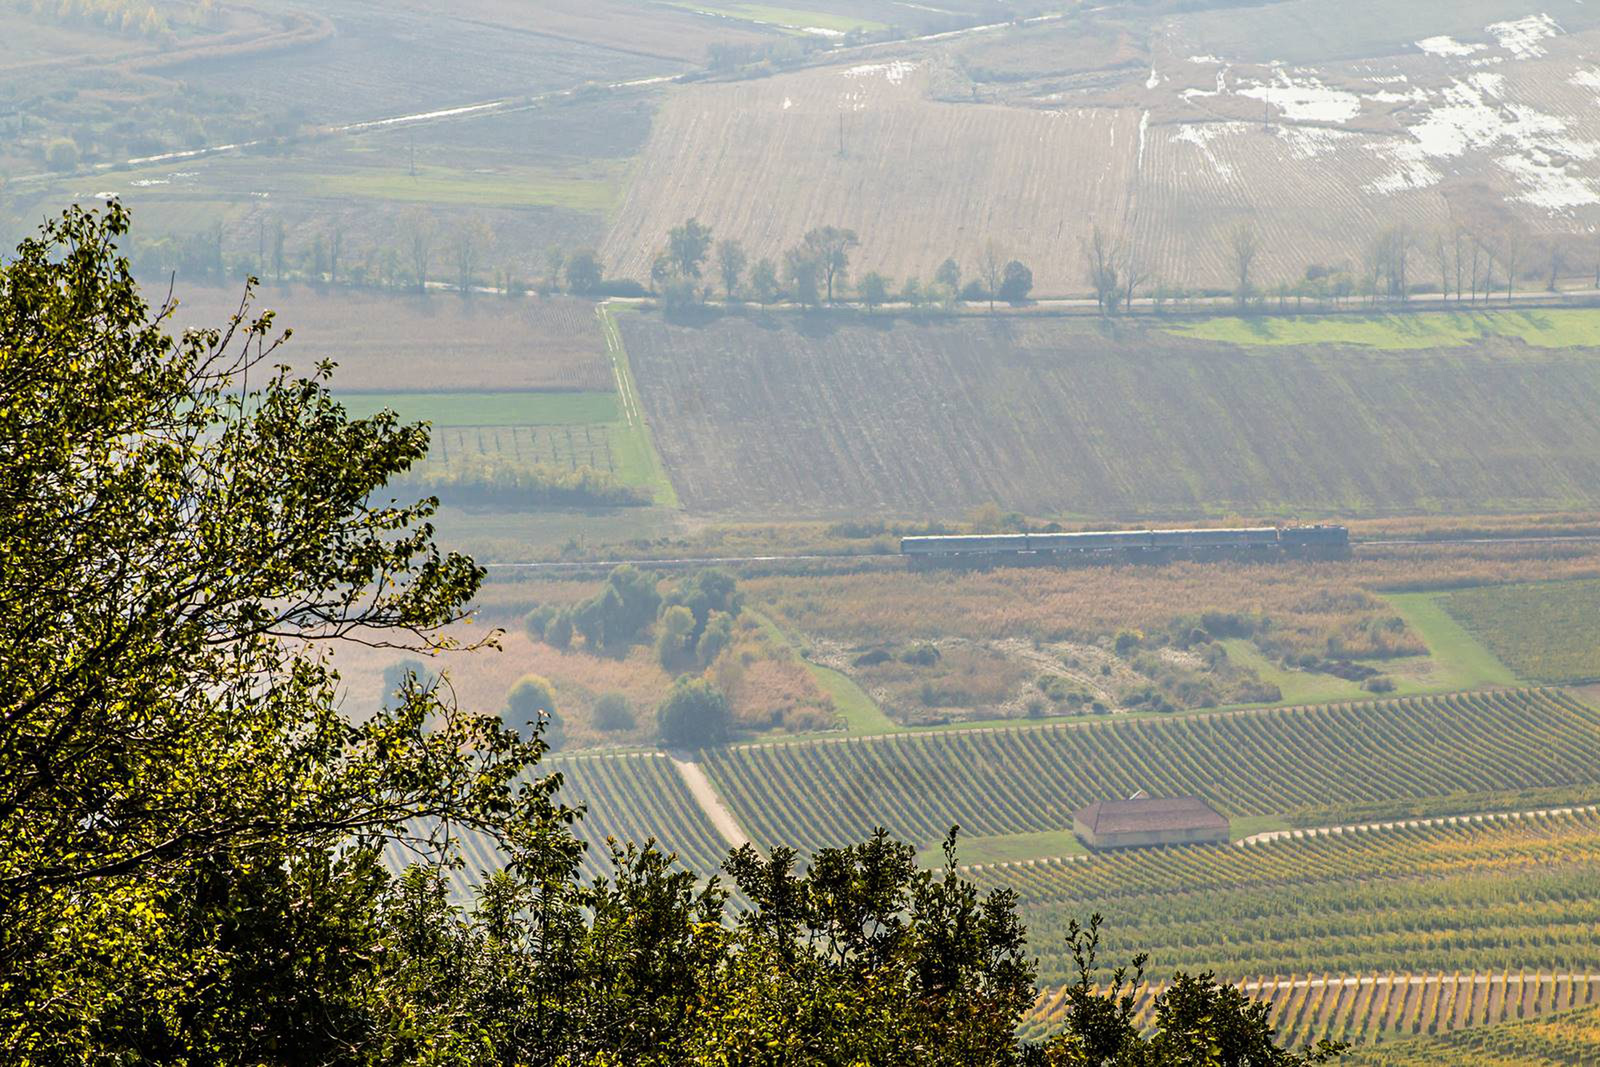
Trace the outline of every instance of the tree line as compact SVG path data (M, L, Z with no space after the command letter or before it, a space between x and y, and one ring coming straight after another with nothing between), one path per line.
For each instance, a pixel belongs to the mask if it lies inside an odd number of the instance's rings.
M736 239L715 240L711 229L692 218L669 232L667 243L653 258L651 284L668 308L682 308L713 299L719 287L728 304L753 299L764 307L784 298L809 309L839 303L849 291L851 255L861 245L856 231L832 225L812 228L777 261L764 257L752 263L742 243ZM952 256L935 269L931 282L912 276L898 286L878 271L866 272L854 286L854 295L870 311L893 301L916 308L936 305L952 307L962 302L987 301L992 309L996 300L1017 304L1026 301L1033 286L1032 272L1024 263L1004 256L991 241L977 264L977 277L962 284L962 268ZM708 283L707 275L713 271L715 284Z
M1083 270L1101 313L1109 316L1131 311L1136 298L1147 298L1155 312L1193 297L1229 296L1239 310L1337 305L1359 302L1403 306L1420 295L1471 305L1514 300L1518 285L1532 280L1551 293L1558 292L1561 279L1587 255L1593 265L1594 287L1600 291L1600 239L1555 234L1536 240L1514 223L1478 228L1454 221L1441 228L1419 228L1403 222L1384 227L1364 243L1357 258L1333 264L1311 263L1295 280L1263 285L1257 268L1264 244L1257 228L1247 220L1225 230L1220 255L1232 282L1226 290L1191 291L1156 280L1131 236L1095 225L1082 245Z
M362 718L346 717L330 648L348 639L435 656L453 651L485 570L433 541L433 502L401 503L384 486L427 454L427 429L387 414L352 420L328 391L326 367L308 379L277 366L272 316L250 312L217 330L168 335L169 308L150 308L118 248L129 216L115 203L102 214L70 209L0 265L0 766L0 1050L17 1063L576 1065L1286 1065L1327 1061L1335 1046L1295 1053L1277 1047L1263 1007L1205 975L1178 978L1159 1003L1152 1029L1134 1026L1131 1000L1142 960L1107 990L1095 982L1098 921L1067 932L1081 974L1059 1033L1040 1044L1017 1041L1016 1024L1034 1000L1034 966L1012 892L981 893L957 868L953 831L942 871L918 871L914 850L883 835L801 859L788 848L740 849L725 864L738 904L719 880L704 885L651 845L615 845L609 878L585 880L559 776L543 766L544 733L459 708L445 679L406 671L387 705ZM503 859L462 906L450 890L463 831L483 835ZM612 589L623 603L619 634L649 615L648 591Z

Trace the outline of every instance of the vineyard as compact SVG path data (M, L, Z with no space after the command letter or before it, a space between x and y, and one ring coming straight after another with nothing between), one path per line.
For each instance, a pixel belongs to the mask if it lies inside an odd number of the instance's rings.
M1590 1067L1600 1060L1600 1010L1593 1006L1577 1011L1458 1032L1433 1040L1417 1040L1353 1054L1339 1061L1354 1067L1433 1067L1441 1063L1457 1067Z
M1067 828L1073 811L1091 801L1128 795L1141 788L1159 796L1199 793L1229 816L1279 814L1305 825L1336 824L1416 811L1467 811L1529 807L1528 798L1600 795L1600 714L1558 690L1483 693L1103 723L986 729L738 746L706 753L706 772L756 842L812 849L862 840L878 825L919 846L939 841L952 824L977 837Z
M1480 588L1460 591L1439 598L1445 609L1524 678L1545 682L1588 682L1600 678L1600 581L1589 580Z
M540 767L540 773L561 773L564 782L556 798L565 805L587 809L574 826L574 835L586 845L582 863L585 878L612 875L608 837L623 845L654 839L659 850L676 853L685 866L705 878L717 873L731 848L705 818L667 757L658 753L638 753L605 757L548 758ZM483 872L498 869L504 862L490 841L478 834L467 832L459 836L464 863L457 888L465 898L467 888L480 883ZM392 849L387 858L392 869L404 866L405 856Z
M1600 975L1541 975L1501 971L1492 973L1324 975L1305 978L1260 978L1238 983L1246 994L1271 1003L1270 1021L1281 1040L1295 1048L1324 1037L1363 1046L1421 1035L1444 1035L1474 1027L1485 1027L1600 1005ZM1024 1033L1043 1036L1059 1028L1068 1005L1064 988L1046 992L1024 1024ZM1159 981L1142 985L1135 994L1137 1019L1146 1024L1153 1015L1153 1001L1166 987Z
M1593 935L1600 908L1592 890L1600 877L1600 814L1589 811L1288 839L1246 848L1228 844L1139 850L976 870L971 875L981 888L1004 887L1017 891L1045 983L1066 981L1073 963L1062 942L1068 921L1101 910L1110 918L1100 963L1113 967L1140 951L1150 952L1150 976L1159 980L1175 970L1213 970L1228 980L1256 980L1258 976L1524 970L1550 974L1600 974L1600 947Z
M1131 325L1104 328L1062 319L896 323L892 330L840 320L815 329L804 322L729 317L698 327L675 325L648 314L618 315L643 405L681 498L693 511L742 514L956 515L980 506L1071 516L1339 515L1527 511L1589 507L1600 501L1600 432L1590 414L1600 403L1600 366L1586 349L1528 349L1512 338L1487 337L1475 345L1405 355L1335 346L1250 348Z

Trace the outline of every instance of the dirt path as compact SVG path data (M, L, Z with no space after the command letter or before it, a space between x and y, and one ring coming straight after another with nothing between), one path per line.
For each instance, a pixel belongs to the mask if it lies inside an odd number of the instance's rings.
M1269 831L1242 838L1234 844L1239 847L1248 847L1282 840L1386 830L1458 825L1466 823L1478 823L1505 822L1531 818L1599 812L1600 804L1594 805L1559 807L1518 812L1482 813L1388 821L1339 826Z
M737 848L751 842L706 776L699 763L690 759L684 753L668 752L668 756L696 802L716 830L732 848Z

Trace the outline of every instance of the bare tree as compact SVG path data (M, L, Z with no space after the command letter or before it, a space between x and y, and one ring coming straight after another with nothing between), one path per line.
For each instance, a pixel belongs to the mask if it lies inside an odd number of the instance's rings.
M993 241L989 240L986 245L978 265L979 273L983 281L991 312L994 310L996 295L1002 280L1006 260Z
M343 243L343 228L341 224L335 223L329 239L329 283L337 283Z
M723 283L727 300L732 301L739 287L742 276L748 261L748 257L741 243L735 239L725 239L717 245L716 252L719 272Z
M418 291L426 291L429 271L437 228L432 216L420 209L411 209L401 220L406 249L409 254L414 277Z
M1440 290L1442 300L1448 301L1451 289L1451 249L1446 231L1441 231L1435 235L1435 255L1441 281Z
M1513 223L1508 226L1501 240L1500 258L1505 268L1507 277L1507 302L1514 299L1516 282L1518 277L1518 266L1522 261L1526 246L1524 232Z
M1118 261L1121 257L1116 244L1097 223L1084 245L1084 254L1090 282L1096 294L1098 311L1103 315L1115 314L1122 289L1122 282L1118 272Z
M1258 236L1252 224L1242 221L1231 231L1229 245L1236 284L1235 299L1241 311L1245 308L1252 293L1252 270L1258 251Z
M834 301L835 282L844 280L848 273L848 258L849 250L858 246L858 237L854 231L831 226L812 229L804 236L803 245L806 255L818 264L826 290L826 299L831 305Z
M1549 240L1548 248L1549 264L1548 278L1546 288L1548 292L1557 292L1560 274L1565 268L1566 251L1560 236L1552 236Z
M464 294L470 291L479 268L484 248L492 242L492 233L482 217L475 217L458 229L454 236L452 250L457 270L458 291Z
M1120 259L1123 287L1122 304L1127 313L1132 314L1134 309L1134 301L1137 288L1145 282L1144 269L1131 239L1126 239L1121 242L1122 252Z

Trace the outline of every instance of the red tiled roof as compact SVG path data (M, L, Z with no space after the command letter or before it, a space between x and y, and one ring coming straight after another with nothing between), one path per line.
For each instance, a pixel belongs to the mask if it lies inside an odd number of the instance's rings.
M1074 814L1075 821L1083 823L1090 832L1098 835L1158 831L1226 830L1229 822L1205 801L1197 797L1174 798L1147 798L1098 802L1089 805Z

